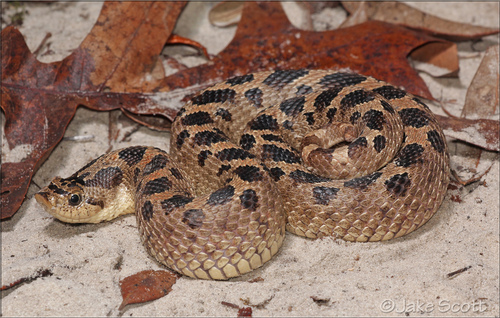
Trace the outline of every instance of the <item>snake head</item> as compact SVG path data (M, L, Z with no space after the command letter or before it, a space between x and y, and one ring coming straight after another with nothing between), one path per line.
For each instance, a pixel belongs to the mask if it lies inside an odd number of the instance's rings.
M49 213L56 218L64 222L71 223L97 223L114 218L120 214L124 214L122 208L119 214L114 204L107 207L105 205L105 198L110 195L109 191L100 191L94 187L87 186L83 178L74 175L68 178L55 177L50 184L39 191L35 196L38 203Z
M55 177L50 184L39 191L35 196L38 203L50 214L63 222L74 223L98 223L91 219L100 212L104 205L103 201L96 200L86 193L84 182L76 178L70 178L64 179L60 177Z

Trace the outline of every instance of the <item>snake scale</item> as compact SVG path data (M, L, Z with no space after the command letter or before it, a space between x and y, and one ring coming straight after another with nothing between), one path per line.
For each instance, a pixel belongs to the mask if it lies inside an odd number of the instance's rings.
M350 241L380 241L402 236L420 227L430 219L442 203L449 181L449 157L443 133L429 107L405 91L373 78L352 73L300 69L262 72L235 77L215 85L197 94L181 109L173 123L169 154L155 147L135 146L110 152L92 161L68 178L57 177L36 195L37 201L50 213L61 221L77 223L95 223L111 219L123 214L135 212L142 241L149 253L166 266L185 275L202 279L227 279L241 275L259 267L277 253L285 237L285 231L310 238L333 236Z

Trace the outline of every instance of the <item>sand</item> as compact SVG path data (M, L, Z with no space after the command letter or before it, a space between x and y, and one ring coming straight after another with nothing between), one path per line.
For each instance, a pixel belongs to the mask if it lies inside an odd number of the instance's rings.
M178 280L170 294L153 302L129 306L121 314L117 309L121 302L119 283L121 279L143 270L163 268L146 253L140 242L134 215L122 217L112 222L93 225L68 225L55 220L38 206L33 195L56 175L68 176L93 158L107 151L109 114L91 111L81 107L66 131L66 137L87 136L89 141L63 140L35 175L25 201L15 216L2 223L2 286L49 268L53 274L2 292L1 312L3 316L154 316L237 316L237 310L224 305L223 301L241 306L252 304L255 316L499 316L499 162L496 155L484 155L478 170L493 165L482 181L448 193L439 211L424 227L402 238L380 243L349 243L329 238L314 241L288 234L279 254L261 268L241 277L227 281L204 281L183 277ZM52 33L50 50L54 53L40 57L43 62L57 61L63 58L79 45L97 19L101 3L64 3L25 4L26 14L21 29L32 51L36 48L48 31ZM491 45L498 45L498 36L490 36L477 43L459 43L460 69L459 78L437 79L421 74L436 98L443 100L453 114L459 115L469 86L486 48ZM207 46L210 53L216 54L230 41L235 29L221 30L209 25L206 18L208 3L191 3L183 14L176 30L178 34L189 36ZM499 27L498 3L419 3L413 5L448 19L485 26ZM113 149L142 144L152 145L168 150L168 134L141 128L126 141L110 143ZM452 168L476 168L474 159L456 153L458 144L449 139ZM181 60L190 66L205 62L190 49L174 48L169 54L190 55ZM14 161L17 155L2 141L2 162ZM292 4L287 12L300 27L301 15ZM326 21L337 13L329 9L317 18ZM125 123L121 128L120 138L135 128ZM446 274L468 267L466 271L449 278ZM13 12L10 8L2 14L7 16ZM431 109L442 114L435 104ZM2 128L5 119L2 113Z

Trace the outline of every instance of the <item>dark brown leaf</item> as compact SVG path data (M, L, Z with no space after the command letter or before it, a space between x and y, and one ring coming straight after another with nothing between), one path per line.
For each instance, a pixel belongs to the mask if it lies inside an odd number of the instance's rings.
M404 88L412 93L429 99L433 99L424 82L408 64L407 57L412 50L429 42L448 43L441 40L397 26L380 22L369 22L349 28L320 32L299 30L291 25L278 2L246 2L235 36L229 45L210 62L166 77L162 82L160 90L164 92L187 87L201 88L200 84L206 83L205 87L213 83L226 79L231 76L241 75L259 70L300 68L321 69L337 69L348 68L355 72L373 76Z
M250 307L243 307L239 309L238 313L238 317L252 317L252 308Z
M371 20L389 22L424 32L430 35L444 38L455 41L463 41L477 39L487 35L496 34L499 32L498 28L489 28L462 23L455 22L440 18L426 13L400 2L385 2L381 1L363 2L350 2L346 1L341 3L348 12L353 16L358 17L362 14L358 11L362 11L364 16Z
M120 282L121 292L123 300L119 308L120 311L128 304L142 303L154 300L162 297L166 295L171 291L171 287L175 284L178 275L171 273L173 272L158 270L160 271L146 270L125 278Z

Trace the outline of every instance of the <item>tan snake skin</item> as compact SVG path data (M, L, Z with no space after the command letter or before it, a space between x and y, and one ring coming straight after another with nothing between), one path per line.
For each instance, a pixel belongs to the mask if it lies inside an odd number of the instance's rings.
M173 124L170 155L159 149L139 146L113 151L94 160L68 178L56 178L36 195L37 200L52 215L65 222L101 222L122 214L135 212L143 243L151 255L170 268L185 275L205 279L226 279L241 275L261 266L278 252L287 230L298 235L314 238L331 235L351 241L379 241L401 236L413 231L428 221L442 203L449 181L449 157L443 133L432 113L425 104L404 91L372 78L350 73L338 73L322 70L287 70L250 74L233 78L207 89L196 96L182 108Z

